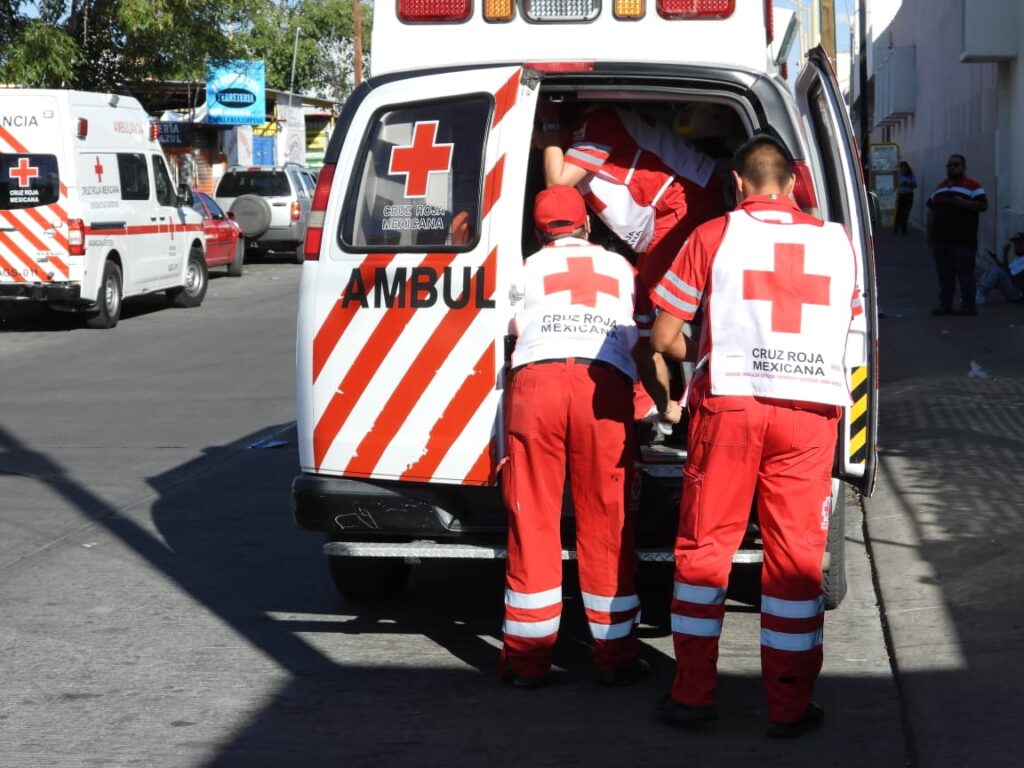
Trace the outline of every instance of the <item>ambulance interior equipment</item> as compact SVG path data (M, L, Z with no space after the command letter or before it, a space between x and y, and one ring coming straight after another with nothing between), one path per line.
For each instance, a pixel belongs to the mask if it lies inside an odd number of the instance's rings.
M821 49L813 50L793 90L779 75L772 45L771 2L716 0L533 2L399 2L374 6L374 78L351 94L331 141L315 192L300 287L296 375L301 473L293 481L293 512L301 528L322 532L334 585L345 597L372 597L400 592L411 563L426 558L504 558L507 522L497 483L504 438L502 396L508 369L508 321L519 297L513 287L523 259L537 248L530 216L533 198L543 185L541 153L533 141L541 101L559 104L563 118L596 104L650 112L713 157L723 174L737 145L756 132L770 132L790 149L796 164L795 200L806 212L844 224L860 260L869 331L867 338L851 339L848 374L855 401L841 420L828 546L823 576L827 605L836 606L846 592L843 556L845 495L849 486L869 495L874 479L876 320L873 255L868 210L855 140L830 65ZM635 495L638 552L643 561L671 563L686 448L647 447L640 460ZM762 561L756 523L735 559L738 564ZM563 512L563 558L575 558L571 502ZM423 69L422 44L430 40L430 69ZM610 232L594 236L617 248ZM501 6L505 17L484 19Z

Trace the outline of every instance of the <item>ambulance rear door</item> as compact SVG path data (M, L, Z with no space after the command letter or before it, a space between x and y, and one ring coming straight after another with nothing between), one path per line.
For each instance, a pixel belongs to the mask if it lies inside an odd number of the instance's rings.
M61 122L59 98L47 92L11 90L0 95L0 244L0 295L19 295L17 291L34 283L45 287L82 279L81 259L70 259L68 245L68 207L64 143L71 138L71 128Z
M493 485L502 442L501 411L505 338L511 313L513 278L522 265L521 224L537 83L518 66L498 66L390 76L368 82L349 98L328 150L314 199L300 289L297 362L298 422L302 471L355 478L469 485Z
M824 50L819 47L809 52L808 63L797 79L796 94L810 155L817 155L817 162L811 163L823 218L844 223L859 259L861 287L867 321L866 338L852 338L847 359L853 405L845 409L840 428L841 437L836 464L839 477L870 496L875 484L878 412L877 368L878 360L877 326L877 296L873 242L868 204L855 137L837 82Z

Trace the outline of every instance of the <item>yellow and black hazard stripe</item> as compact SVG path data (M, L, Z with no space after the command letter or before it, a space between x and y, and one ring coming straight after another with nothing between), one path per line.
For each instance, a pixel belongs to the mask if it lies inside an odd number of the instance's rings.
M853 403L850 409L848 454L850 462L856 464L865 464L867 456L867 442L869 422L868 409L869 385L869 366L862 366L853 369L851 373L850 386L853 399Z

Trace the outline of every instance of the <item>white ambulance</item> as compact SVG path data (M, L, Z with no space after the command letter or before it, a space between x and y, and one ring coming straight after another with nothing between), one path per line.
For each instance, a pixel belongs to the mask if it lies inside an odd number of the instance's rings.
M850 121L825 54L815 49L792 91L775 67L771 0L515 0L481 3L464 0L399 0L374 6L373 78L356 90L345 105L316 187L301 279L297 340L297 402L301 474L293 481L293 510L299 526L324 533L334 585L347 597L381 595L401 589L410 563L423 558L500 558L505 556L506 516L496 484L503 448L502 396L509 362L508 320L521 296L513 288L524 258L537 248L530 216L532 199L543 183L540 153L531 142L540 101L556 101L566 110L596 105L643 107L666 118L699 108L718 115L722 135L706 137L702 148L727 165L731 148L757 132L772 132L796 158L796 202L809 213L845 224L861 263L869 331L852 342L862 353L848 371L855 402L841 422L829 550L823 574L827 603L834 607L844 596L843 534L846 484L870 494L875 474L877 319L869 209ZM685 450L653 447L643 450L637 506L637 545L642 559L671 562ZM761 562L759 531L754 517L737 562ZM566 503L564 557L573 558L571 505Z
M207 287L202 220L174 186L152 122L137 100L124 96L61 90L0 89L0 299L15 298L45 302L55 308L83 312L89 327L113 328L119 319L124 298L163 290L176 306L193 307L202 303Z

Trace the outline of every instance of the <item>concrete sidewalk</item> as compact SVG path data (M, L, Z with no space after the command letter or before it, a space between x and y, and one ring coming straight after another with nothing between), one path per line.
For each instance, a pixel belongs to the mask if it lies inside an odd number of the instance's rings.
M877 263L881 310L880 371L881 376L878 485L873 497L865 501L866 530L877 574L905 708L912 763L921 768L944 766L1024 766L1024 734L1020 691L1024 683L1024 507L1021 503L1021 458L1024 452L1024 305L1006 303L997 294L973 317L931 316L939 292L930 254L921 235L897 236L885 232L877 240Z

